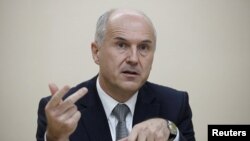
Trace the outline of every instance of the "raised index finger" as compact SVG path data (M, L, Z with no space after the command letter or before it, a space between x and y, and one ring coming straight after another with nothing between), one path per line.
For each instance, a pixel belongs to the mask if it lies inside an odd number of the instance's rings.
M70 87L68 86L64 86L63 88L58 91L53 95L52 96L51 100L49 101L48 106L54 107L58 105L62 100L63 96L69 91Z

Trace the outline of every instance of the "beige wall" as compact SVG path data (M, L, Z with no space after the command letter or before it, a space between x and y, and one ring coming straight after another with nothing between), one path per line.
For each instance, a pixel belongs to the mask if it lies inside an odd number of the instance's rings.
M157 50L150 80L151 81L189 92L191 106L194 114L193 119L197 141L207 141L207 124L250 124L250 95L250 86L250 2L246 0L214 0L200 1L196 0L180 1L153 0L149 1L141 0L107 0L103 1L65 0L0 0L0 107L0 141L30 141L35 140L37 109L39 99L50 94L47 86L48 82L55 82L60 86L67 84L73 86L78 83L90 78L97 73L98 67L93 63L90 53L90 43L93 39L95 23L100 14L110 8L119 7L129 7L144 11L154 21L158 34Z

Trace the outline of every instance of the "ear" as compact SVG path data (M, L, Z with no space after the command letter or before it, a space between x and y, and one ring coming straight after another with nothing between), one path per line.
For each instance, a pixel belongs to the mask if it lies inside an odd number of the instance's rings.
M95 63L98 64L99 64L99 51L100 51L98 46L96 42L92 42L91 45L92 56Z

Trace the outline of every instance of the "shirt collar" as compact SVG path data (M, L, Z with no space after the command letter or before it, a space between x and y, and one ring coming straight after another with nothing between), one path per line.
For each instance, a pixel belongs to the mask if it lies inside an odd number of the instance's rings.
M114 99L105 92L101 87L99 81L99 76L96 82L97 90L97 91L100 98L105 111L107 117L111 116L111 113L114 108L119 102ZM135 106L138 94L138 90L129 100L124 103L125 104L128 106L132 115L133 118Z

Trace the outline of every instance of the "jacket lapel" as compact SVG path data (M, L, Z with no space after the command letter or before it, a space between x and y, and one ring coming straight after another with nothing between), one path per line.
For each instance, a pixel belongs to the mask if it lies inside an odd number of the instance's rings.
M112 139L109 127L107 118L103 107L97 92L96 87L96 76L94 79L90 80L88 86L87 84L88 90L88 94L80 101L79 112L80 110L82 115L79 124L83 124L84 127L91 141L112 141Z
M159 114L160 104L156 102L155 103L156 99L154 92L150 89L148 88L148 84L146 81L146 83L140 90L138 94L137 100L134 113L133 122L133 126L141 122L151 118L158 117L159 117Z

